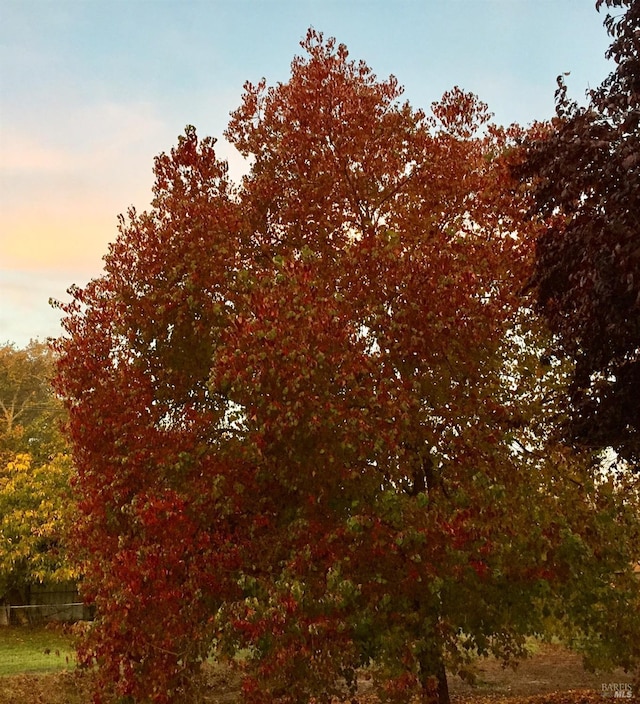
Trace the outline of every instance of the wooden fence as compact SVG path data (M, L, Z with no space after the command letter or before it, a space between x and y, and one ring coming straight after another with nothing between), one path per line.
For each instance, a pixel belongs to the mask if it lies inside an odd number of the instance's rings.
M0 625L37 625L50 622L74 622L84 620L93 620L93 608L86 605L81 601L75 585L32 585L29 591L28 603L16 604L8 603L0 604Z

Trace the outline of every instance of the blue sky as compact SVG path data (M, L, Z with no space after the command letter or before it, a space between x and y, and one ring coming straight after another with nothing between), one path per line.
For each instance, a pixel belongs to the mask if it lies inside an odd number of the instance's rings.
M591 0L0 0L0 344L10 341L22 346L32 338L59 334L58 313L48 306L48 297L65 298L65 289L99 275L108 243L116 237L116 216L132 204L142 211L151 199L153 156L170 149L186 124L194 124L200 134L221 137L230 113L239 103L244 80L286 81L292 60L309 25L346 44L353 59L364 59L381 78L393 73L405 87L405 97L416 107L426 108L454 85L477 93L490 107L499 123L527 122L552 116L556 75L566 71L571 94L581 102L588 87L596 87L612 68L603 55L610 41ZM240 176L244 165L232 149L221 141L219 152L229 160L232 175Z

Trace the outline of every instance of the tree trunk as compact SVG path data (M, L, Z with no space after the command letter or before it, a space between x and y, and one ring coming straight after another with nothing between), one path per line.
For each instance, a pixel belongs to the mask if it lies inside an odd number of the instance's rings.
M450 698L446 670L441 651L433 651L430 653L425 653L419 658L420 672L420 680L422 688L422 700L423 704L450 704Z
M437 675L437 688L438 704L450 704L450 698L446 671L444 663L442 659L440 659Z

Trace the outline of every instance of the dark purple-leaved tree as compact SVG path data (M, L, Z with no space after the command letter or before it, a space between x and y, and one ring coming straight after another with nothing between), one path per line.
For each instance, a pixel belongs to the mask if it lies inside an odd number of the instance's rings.
M575 359L573 382L568 400L568 422L562 430L566 439L574 445L593 448L613 447L621 457L636 465L640 457L640 244L640 0L598 0L596 8L606 5L609 11L603 23L613 39L606 56L615 61L615 69L598 89L589 91L586 107L569 100L563 77L558 78L557 117L546 137L529 142L527 164L520 174L533 188L537 213L547 219L547 231L538 239L535 272L532 281L540 308L558 339L555 352Z

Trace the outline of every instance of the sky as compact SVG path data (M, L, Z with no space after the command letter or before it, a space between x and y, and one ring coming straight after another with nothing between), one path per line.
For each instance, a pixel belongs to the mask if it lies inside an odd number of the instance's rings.
M527 124L552 117L557 75L567 72L570 96L583 103L586 89L596 87L613 68L604 56L609 40L593 0L0 0L0 345L8 342L22 348L31 340L60 335L59 312L49 305L49 299L68 300L67 289L101 275L104 254L117 235L117 217L133 204L140 212L150 207L154 156L171 148L188 123L196 126L199 135L218 137L218 154L228 160L231 175L239 179L247 166L222 136L231 112L240 104L243 83L265 77L270 84L287 81L292 57L303 52L299 45L310 26L347 45L352 58L365 61L381 79L395 74L412 106L426 109L453 85L475 93L490 106L497 122Z

